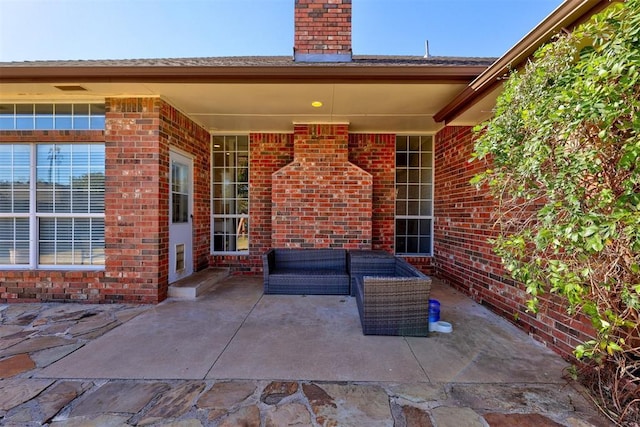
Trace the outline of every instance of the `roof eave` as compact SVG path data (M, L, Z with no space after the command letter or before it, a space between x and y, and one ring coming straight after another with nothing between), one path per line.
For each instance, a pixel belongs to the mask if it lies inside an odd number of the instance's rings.
M508 51L471 82L468 87L449 103L434 115L434 121L449 123L499 85L501 78L511 70L520 68L540 46L547 42L563 28L572 28L580 23L585 19L605 7L613 1L620 0L566 0L544 20Z
M170 83L306 83L310 82L357 83L386 82L447 82L468 83L486 70L486 66L355 66L279 67L195 66L178 67L174 66L50 66L43 67L25 66L0 67L0 83L71 82L139 82Z

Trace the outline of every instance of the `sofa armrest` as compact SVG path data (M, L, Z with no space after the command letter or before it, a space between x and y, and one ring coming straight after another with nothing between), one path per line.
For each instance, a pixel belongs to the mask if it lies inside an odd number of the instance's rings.
M395 276L400 277L410 277L427 278L427 276L405 260L400 258L396 258L395 263Z
M263 274L265 283L268 283L269 275L275 268L275 249L271 249L264 253L262 257L263 263Z

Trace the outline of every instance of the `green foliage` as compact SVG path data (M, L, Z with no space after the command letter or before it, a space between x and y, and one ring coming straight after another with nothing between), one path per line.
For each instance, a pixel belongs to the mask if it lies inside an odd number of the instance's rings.
M477 128L477 140L472 161L485 161L490 168L472 180L475 185L488 187L499 203L499 235L493 242L495 251L502 259L506 269L532 295L527 308L534 311L538 309L541 295L551 292L563 296L569 313L587 315L597 332L595 338L576 347L575 356L601 361L621 354L629 360L640 361L640 338L638 310L640 306L640 115L640 0L629 0L623 3L615 3L568 35L562 35L538 50L531 61L521 70L511 72L497 103L494 118Z

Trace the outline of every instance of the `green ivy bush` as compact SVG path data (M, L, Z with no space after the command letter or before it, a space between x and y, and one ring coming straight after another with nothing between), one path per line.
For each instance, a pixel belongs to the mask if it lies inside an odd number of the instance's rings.
M587 315L596 331L593 338L575 348L575 356L586 364L597 367L599 390L610 398L609 415L617 421L639 419L640 383L640 162L640 0L628 0L610 6L570 33L561 35L538 50L522 70L512 71L497 102L494 118L476 128L477 138L472 161L486 160L488 169L473 179L475 185L488 187L497 200L500 231L492 245L513 278L524 285L530 297L528 308L536 312L542 293L553 293L562 297L571 316Z

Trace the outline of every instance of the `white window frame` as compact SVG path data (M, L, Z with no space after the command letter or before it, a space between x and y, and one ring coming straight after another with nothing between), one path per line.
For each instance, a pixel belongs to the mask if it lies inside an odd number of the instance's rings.
M235 213L217 213L215 209L216 201L227 200L237 202L238 198L237 187L236 192L232 197L217 198L215 194L215 169L221 167L215 164L215 150L220 147L214 146L216 139L222 138L236 138L236 145L233 151L234 155L238 154L237 143L237 137L247 138L247 149L246 153L247 161L247 192L249 192L250 154L250 135L246 133L238 133L230 134L226 133L224 134L213 134L211 137L211 148L210 146L211 157L211 246L210 250L212 255L228 256L249 255L251 243L251 236L249 224L250 212L249 201L250 197L247 193L247 214ZM236 236L236 246L238 243L238 234L237 230L226 230L220 231L216 229L217 220L231 221L235 225L244 219L244 223L247 228L246 236L247 242L247 248L239 250L216 250L217 243L220 238L225 246L228 238ZM238 164L233 165L234 177L237 177ZM233 184L239 183L234 180Z
M431 205L431 215L416 214L398 214L398 192L397 171L398 169L397 160L394 160L395 169L394 178L394 184L396 195L394 202L394 244L396 255L407 257L432 257L434 250L434 224L435 178L435 135L429 134L423 134L419 135L413 134L396 134L394 154L397 156L398 152L398 138L406 138L408 148L409 146L409 137L431 138L431 165L428 166L431 170L430 184L431 188L431 197L430 201ZM429 235L430 240L429 245L429 252L404 252L398 250L398 238L397 219L408 220L430 220ZM406 200L414 200L420 203L425 199L420 198L416 199L410 199L408 195ZM418 169L425 168L422 163ZM424 234L415 234L419 238ZM404 236L408 237L411 235L405 234ZM412 182L406 181L409 185Z
M106 264L41 264L39 261L40 256L39 251L39 222L41 218L66 218L77 219L90 218L105 219L104 210L102 213L54 212L37 212L37 146L40 145L105 145L104 143L84 142L15 142L6 145L28 145L30 148L30 159L29 166L30 170L29 195L29 212L0 212L0 218L29 218L29 264L0 264L0 270L104 270Z

